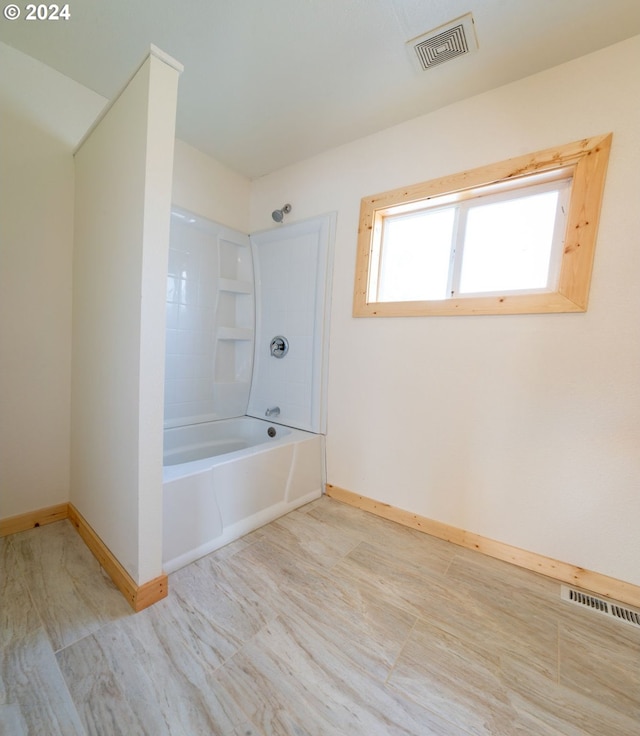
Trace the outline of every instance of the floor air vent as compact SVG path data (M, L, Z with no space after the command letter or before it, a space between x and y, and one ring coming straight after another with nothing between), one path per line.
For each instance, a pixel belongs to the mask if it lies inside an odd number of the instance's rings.
M640 628L640 611L631 608L615 601L606 600L564 585L561 585L561 598L566 601L573 603L597 612Z
M420 69L425 70L454 58L468 53L477 49L477 42L472 14L467 14L407 42L407 47Z

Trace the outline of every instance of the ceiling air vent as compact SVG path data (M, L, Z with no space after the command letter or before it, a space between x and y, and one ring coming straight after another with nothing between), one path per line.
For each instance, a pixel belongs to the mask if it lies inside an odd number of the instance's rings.
M563 585L561 587L561 598L566 601L605 615L611 618L628 623L640 628L640 611L636 610L616 601L602 599L592 595L570 587Z
M426 70L449 60L478 49L473 18L471 12L446 24L428 32L407 42L407 47L412 57L422 70Z

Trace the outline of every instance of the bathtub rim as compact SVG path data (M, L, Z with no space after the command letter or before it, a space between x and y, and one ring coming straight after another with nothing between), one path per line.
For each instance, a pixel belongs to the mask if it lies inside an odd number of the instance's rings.
M230 452L172 465L163 465L163 485L205 471L222 464L233 462L243 457L266 452L273 448L287 444L295 444L306 441L316 437L325 437L323 435L254 417L243 415L242 417L214 420L210 423L221 424L239 419L246 419L248 423L255 424L260 423L268 427L275 424L289 431L260 443ZM177 429L175 426L167 429ZM208 422L199 424L210 424Z

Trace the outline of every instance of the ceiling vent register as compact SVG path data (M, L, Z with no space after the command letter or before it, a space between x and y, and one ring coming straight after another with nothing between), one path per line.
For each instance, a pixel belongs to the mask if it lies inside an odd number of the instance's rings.
M457 57L468 53L477 49L477 42L472 14L468 14L448 23L411 40L407 44L410 52L420 69L426 70Z

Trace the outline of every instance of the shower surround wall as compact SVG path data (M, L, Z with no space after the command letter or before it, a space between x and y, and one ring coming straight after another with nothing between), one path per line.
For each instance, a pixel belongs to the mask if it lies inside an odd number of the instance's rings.
M335 214L328 214L253 234L251 240L256 278L256 347L248 414L263 420L276 406L280 413L270 415L271 421L319 434L326 434L326 390L329 318L333 235L335 226ZM281 336L287 339L289 349L283 358L275 358L270 352L271 339Z
M246 413L252 372L255 315L253 266L248 236L174 207L172 211L166 308L165 428L241 416Z
M175 206L172 210L166 308L165 427L175 427L248 415L319 434L326 433L326 375L331 261L335 214L325 215L247 236ZM288 354L279 360L270 354L271 338L283 334L289 342ZM277 406L279 413L266 413Z

